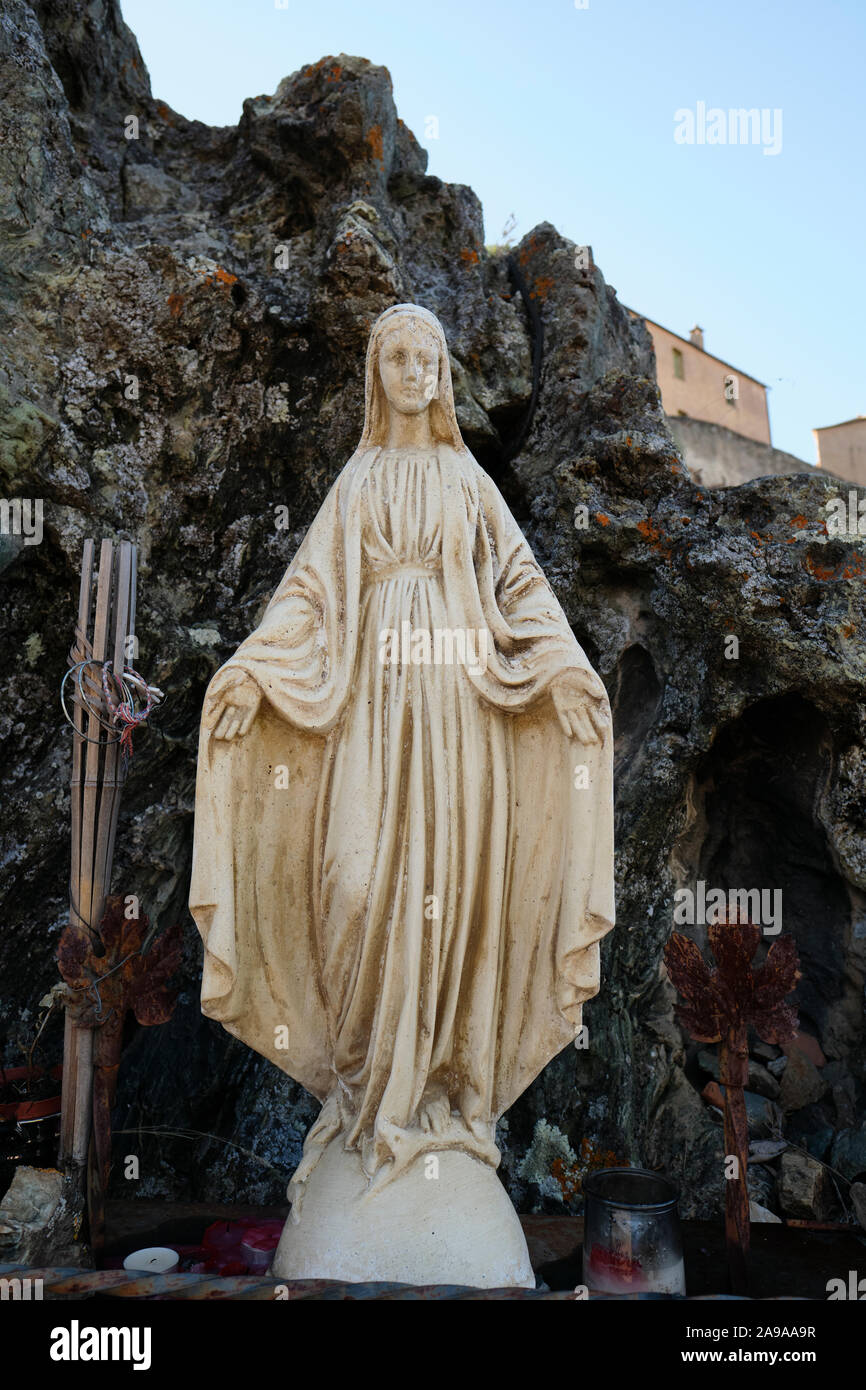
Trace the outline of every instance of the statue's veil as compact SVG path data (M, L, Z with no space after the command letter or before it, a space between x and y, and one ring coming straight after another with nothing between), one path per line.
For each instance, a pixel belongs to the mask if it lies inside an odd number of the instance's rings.
M379 372L379 354L386 335L404 319L413 319L421 323L434 338L439 350L439 367L437 392L429 407L431 430L435 440L449 443L460 453L467 452L456 417L448 347L444 331L437 317L429 310L417 304L405 303L392 306L383 312L373 325L367 345L365 376L365 415L363 431L355 453L360 455L368 448L384 444L388 429L389 407Z

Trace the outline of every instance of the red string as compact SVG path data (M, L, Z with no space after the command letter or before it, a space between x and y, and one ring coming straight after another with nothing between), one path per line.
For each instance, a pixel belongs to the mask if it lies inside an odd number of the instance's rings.
M130 668L125 668L125 672L136 678L147 692L147 700L144 708L136 712L132 699L117 701L113 700L108 687L108 678L110 674L123 690L122 678L113 675L111 662L107 662L103 665L102 682L105 699L113 720L118 725L123 725L120 741L124 769L133 755L133 734L136 728L146 720L153 707L153 697L150 689L137 672Z

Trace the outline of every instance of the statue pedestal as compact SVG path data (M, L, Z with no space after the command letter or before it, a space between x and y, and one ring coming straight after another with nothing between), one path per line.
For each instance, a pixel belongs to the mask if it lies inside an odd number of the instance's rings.
M431 1152L415 1159L399 1177L370 1191L357 1152L344 1150L340 1134L328 1146L306 1182L299 1222L287 1219L270 1271L273 1276L287 1281L312 1278L357 1282L401 1282L414 1285L453 1284L483 1288L536 1287L520 1221L493 1167L455 1149L436 1153L439 1178L427 1177Z

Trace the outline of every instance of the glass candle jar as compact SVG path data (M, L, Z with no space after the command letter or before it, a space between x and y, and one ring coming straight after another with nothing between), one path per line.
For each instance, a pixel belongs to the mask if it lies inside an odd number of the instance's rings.
M590 1291L621 1295L647 1293L685 1295L685 1282L681 1237L677 1207L679 1192L677 1186L663 1175L636 1168L611 1168L592 1173L582 1182L585 1199L583 1258L583 1281Z

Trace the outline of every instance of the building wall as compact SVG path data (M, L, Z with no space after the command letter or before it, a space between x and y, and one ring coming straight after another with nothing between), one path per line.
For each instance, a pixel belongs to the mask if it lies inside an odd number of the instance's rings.
M793 455L735 433L721 426L685 417L668 415L667 424L681 452L694 482L708 488L735 486L751 479L776 474L794 474L812 471L812 466Z
M657 378L666 415L673 416L683 414L694 419L712 423L769 446L771 439L765 387L702 349L646 319L656 352ZM725 391L726 378L732 375L736 378L738 400L727 401ZM682 380L675 373L675 352L681 353Z
M866 416L834 426L814 430L818 451L819 467L839 477L866 486Z

